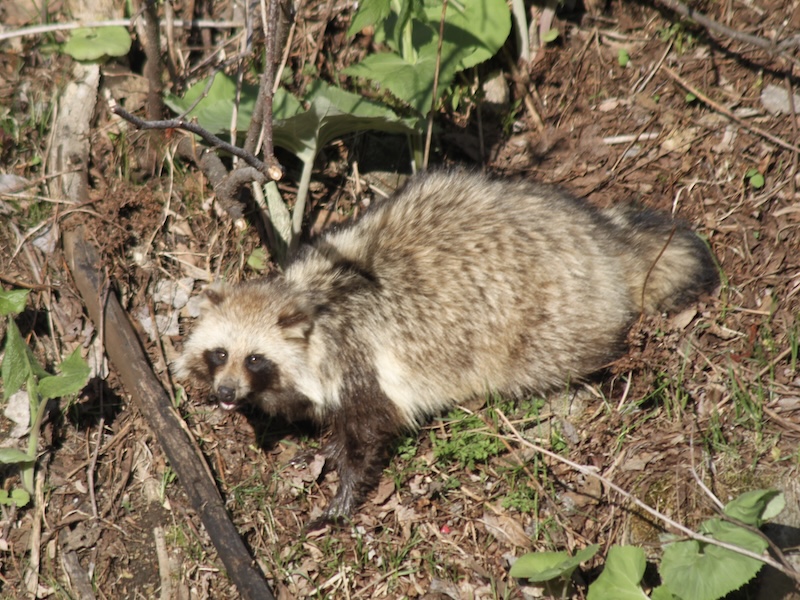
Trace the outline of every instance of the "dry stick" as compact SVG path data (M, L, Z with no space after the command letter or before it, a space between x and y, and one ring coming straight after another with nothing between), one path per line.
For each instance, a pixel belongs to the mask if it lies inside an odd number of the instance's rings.
M114 295L110 295L104 309L101 309L100 298L103 279L99 258L94 248L85 241L86 232L79 227L63 234L64 249L73 278L91 318L96 323L100 322L102 313L105 326L105 348L135 406L145 418L161 444L169 461L194 509L200 517L228 573L243 598L274 600L273 595L263 575L253 561L226 511L224 503L202 456L152 370L141 344L127 316Z
M147 117L151 120L159 119L163 116L162 105L161 62L159 20L157 10L156 0L144 0L145 4L143 12L146 37L144 44L144 48L147 59L144 66L144 74L148 83L148 89L146 105Z
M196 134L213 146L228 152L242 159L249 165L265 175L268 174L266 165L252 154L238 147L226 142L199 125L179 119L148 121L141 119L129 113L118 105L113 107L113 112L142 130L155 129L181 129Z
M765 138L778 146L796 153L800 153L800 148L789 143L758 127L749 124L723 106L714 101L686 81L667 66L661 65L661 70L687 90L703 102L715 110L749 131Z
M787 93L787 97L790 110L792 129L795 135L796 140L798 137L797 110L799 107L795 106L794 97L794 93L791 82L790 76L787 74L785 77L785 85ZM798 168L798 154L793 155L792 169L789 179L792 189L792 197L796 196L797 191L796 182L796 176Z
M437 98L438 87L441 63L441 57L443 41L444 27L448 0L443 0L442 5L442 10L439 27L439 34L434 75L431 106L428 118L425 147L423 157L423 170L427 170L429 160L435 109Z
M275 77L276 54L278 38L276 30L280 22L279 16L280 0L269 0L269 5L265 35L266 53L266 61L259 92L259 96L263 96L263 121L261 125L263 154L268 166L268 174L270 178L276 181L281 179L284 171L274 155L273 134L273 85Z
M114 19L110 20L65 23L42 25L37 25L0 33L0 42L18 37L33 36L56 32L73 30L83 28L122 27L128 27L132 24L130 19ZM173 27L188 28L225 29L242 27L242 23L234 21L190 20L176 20L172 22Z
M259 144L264 148L263 152L267 165L265 172L272 180L281 180L284 171L274 156L273 133L273 103L276 45L278 40L276 29L279 24L279 0L269 0L269 7L264 6L264 0L262 0L262 24L265 36L265 68L260 79L258 94L244 144L244 151L254 154L259 151Z
M757 560L778 570L794 580L800 582L800 573L783 565L771 557L753 552L737 546L702 535L679 523L646 504L605 477L587 467L550 451L525 439L507 418L502 411L498 410L498 414L512 433L517 442L566 465L587 476L595 478L609 488L613 490L658 520L679 531L689 538L699 542L717 546Z
M750 44L766 50L773 55L779 53L779 45L772 41L761 37L741 32L726 26L700 13L676 0L659 0L657 1L682 16L693 20L707 29L726 36L732 39ZM792 57L784 56L790 60L795 61Z
M523 75L516 63L513 57L505 46L502 49L513 81L518 94L522 96L528 115L539 132L543 132L545 128L544 121L535 106L532 93L527 87L530 82L530 78L528 74ZM532 85L534 94L536 90Z
M691 473L696 483L706 495L714 504L719 518L722 520L742 528L765 540L771 550L781 563L791 568L791 564L788 561L783 551L772 539L767 536L756 527L733 517L725 513L723 504L701 479L694 466L694 457L693 430L690 439L690 455L692 458Z

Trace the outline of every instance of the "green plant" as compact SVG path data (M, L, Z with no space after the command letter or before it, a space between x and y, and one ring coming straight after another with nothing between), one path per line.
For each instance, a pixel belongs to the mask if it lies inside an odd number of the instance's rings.
M131 44L131 35L124 26L111 26L110 27L88 28L79 28L72 31L68 39L62 47L62 51L77 60L84 61L99 61L111 57L126 56L130 50Z
M756 189L761 189L765 184L765 179L763 175L755 168L749 168L745 174L745 178L750 186Z
M28 290L0 291L0 317L8 317L4 358L0 372L4 389L3 398L6 402L25 385L28 398L30 419L27 451L11 448L0 448L0 463L18 465L23 488L0 492L0 504L13 504L25 506L34 490L34 475L41 424L46 412L47 400L75 393L84 387L89 375L89 367L81 357L79 347L58 366L59 375L51 375L40 365L22 336L13 317L24 310L28 295Z
M612 546L609 550L603 571L588 589L587 600L603 600L607 598L669 600L716 600L741 587L756 575L763 565L763 561L711 542L728 544L757 556L762 554L768 546L766 538L751 529L759 527L782 511L785 505L784 494L774 490L754 490L741 495L723 508L723 516L705 520L698 529L703 538L678 541L668 537L660 562L659 571L662 584L647 595L641 585L646 565L646 556L642 548ZM579 564L595 555L598 546L590 546L570 558L564 553L532 553L521 556L511 569L511 575L539 582L560 578L567 579Z
M490 433L479 416L475 415L465 415L458 410L449 412L445 420L449 423L448 432L445 437L438 437L435 431L431 431L430 436L435 458L447 462L453 462L468 470L473 470L476 463L484 463L491 457L499 455L505 447L497 436Z
M489 59L502 47L511 30L511 13L505 0L475 0L465 3L451 2L446 10L442 40L438 39L443 6L439 0L373 0L361 3L348 31L351 36L368 27L374 27L376 43L385 45L388 50L369 55L362 61L345 69L344 74L369 80L381 89L388 89L392 95L411 107L420 115L427 115L432 106L438 54L440 53L437 96L441 96L453 81L457 73Z
M530 486L526 485L521 485L514 489L502 499L501 504L506 509L514 509L523 514L538 514L539 502L539 496L537 490Z
M593 557L599 549L599 545L591 545L579 551L572 557L566 551L552 552L543 552L529 553L519 557L510 570L510 576L527 579L531 582L546 582L558 579L563 581L566 586L575 569L582 563Z
M400 118L389 108L318 80L309 86L304 102L309 106L306 111L299 100L281 88L276 91L273 104L273 132L274 144L295 154L303 164L295 205L291 214L281 198L276 184L272 181L265 186L266 201L274 231L283 244L274 250L281 261L298 242L314 161L319 151L332 140L360 131L369 130L407 134L414 131L414 123ZM236 98L236 84L233 79L223 74L218 74L212 79L204 79L195 84L181 97L166 95L165 104L174 111L194 120L210 132L217 134L229 133L233 109L232 98ZM237 132L245 132L250 122L258 91L257 85L242 85L236 123Z
M674 46L678 53L682 54L693 47L696 43L696 39L693 34L687 32L683 22L672 23L669 27L659 29L659 38L664 42L672 40Z

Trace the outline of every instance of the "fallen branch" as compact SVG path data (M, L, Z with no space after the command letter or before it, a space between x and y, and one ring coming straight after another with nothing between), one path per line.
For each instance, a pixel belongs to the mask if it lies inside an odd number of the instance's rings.
M75 284L81 295L90 317L95 324L104 322L104 343L106 350L134 404L145 418L158 439L192 506L199 516L229 575L243 598L274 600L273 595L264 576L254 562L227 513L225 506L204 459L152 370L141 343L124 311L113 294L109 295L105 306L101 306L103 276L98 256L94 248L85 241L86 232L80 227L64 233L64 250Z
M34 36L63 31L67 31L84 28L123 27L131 26L131 19L113 19L109 20L63 23L31 26L0 33L0 42L18 37ZM172 26L180 28L221 29L230 29L242 27L244 23L237 21L186 20L173 20Z
M791 45L799 45L796 38L777 42L733 29L714 20L676 0L658 0L658 2L685 18L691 19L708 30L725 36L763 49L772 55L780 54L797 65L797 61L793 56L786 55L784 51Z
M150 121L144 120L128 112L118 105L115 105L112 110L116 114L142 130L152 130L179 129L191 132L199 136L213 147L228 152L241 159L261 173L266 177L270 176L267 165L249 152L226 142L199 125L182 119L174 119Z
M661 65L661 70L704 103L744 128L751 132L761 136L773 143L783 148L791 151L795 153L800 153L800 147L795 146L781 139L767 131L748 123L723 106L709 98L698 89L690 84L667 66Z
M498 414L505 425L512 433L515 441L534 450L539 453L564 464L588 477L595 478L608 488L616 492L641 509L669 527L680 532L688 538L703 543L717 546L759 561L776 569L796 582L800 583L800 573L789 565L784 564L765 554L759 554L733 544L718 540L698 533L651 507L591 468L584 466L525 439L508 419L502 411L498 410Z

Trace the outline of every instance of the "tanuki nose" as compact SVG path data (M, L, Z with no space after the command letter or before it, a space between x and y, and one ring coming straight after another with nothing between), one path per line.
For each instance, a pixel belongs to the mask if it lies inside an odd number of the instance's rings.
M227 403L231 403L235 401L236 397L236 393L234 388L226 386L220 386L217 390L216 396L220 402Z

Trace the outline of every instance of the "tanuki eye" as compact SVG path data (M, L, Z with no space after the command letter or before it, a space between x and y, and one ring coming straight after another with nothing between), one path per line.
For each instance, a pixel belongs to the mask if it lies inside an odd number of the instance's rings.
M207 354L207 358L212 365L218 366L223 365L227 362L228 358L228 352L224 349L219 348L209 351Z
M248 370L252 372L258 372L267 370L271 367L272 363L262 355L258 354L251 354L245 358L245 365Z

